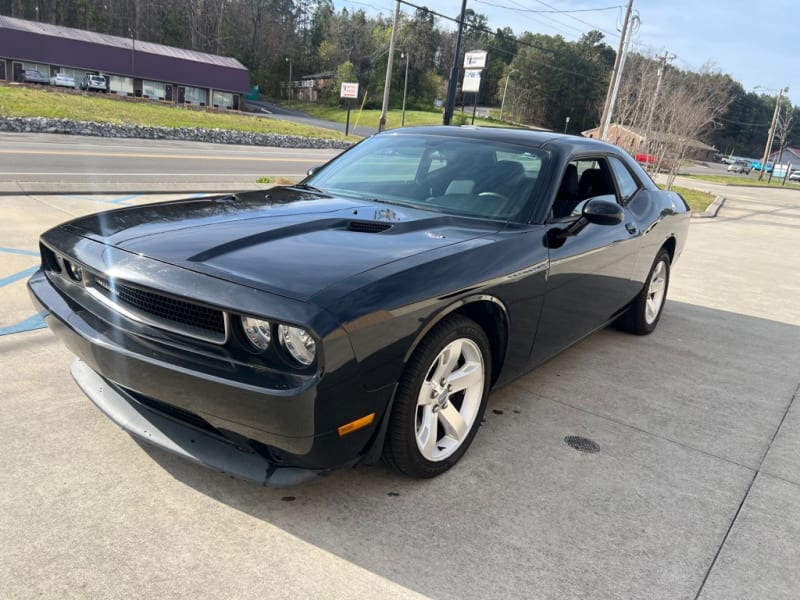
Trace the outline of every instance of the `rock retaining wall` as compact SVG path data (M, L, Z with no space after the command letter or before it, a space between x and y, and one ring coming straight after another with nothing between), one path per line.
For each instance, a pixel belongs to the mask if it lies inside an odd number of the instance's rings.
M86 121L78 121L37 117L26 118L18 117L0 117L0 131L67 134L99 137L124 138L161 139L229 144L283 147L287 148L338 149L348 148L353 142L296 136L221 129L152 127L133 125L123 125Z

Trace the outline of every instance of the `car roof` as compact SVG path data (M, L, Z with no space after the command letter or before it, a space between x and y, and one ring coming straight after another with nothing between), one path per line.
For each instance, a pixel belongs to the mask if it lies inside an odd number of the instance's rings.
M620 153L620 149L616 146L595 139L557 133L549 131L539 131L517 128L465 126L458 127L438 125L430 126L410 127L386 131L377 135L412 135L417 134L432 135L455 138L465 138L486 141L496 141L531 146L541 148L550 148L562 151L574 151L577 147L584 148L588 151Z

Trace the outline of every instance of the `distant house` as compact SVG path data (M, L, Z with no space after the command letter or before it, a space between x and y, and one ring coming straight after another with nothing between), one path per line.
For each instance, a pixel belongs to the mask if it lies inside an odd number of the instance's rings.
M325 72L303 76L300 80L281 83L282 93L283 97L310 102L316 102L320 93L331 88L334 80L334 72Z
M800 148L785 148L779 155L779 152L774 152L770 154L768 162L783 164L789 163L791 165L790 170L800 170Z
M644 129L612 123L609 127L607 138L609 142L621 147L633 155L638 154L646 154L655 155L659 154L664 145L673 145L678 141L676 135L662 132L651 132L645 141ZM686 158L701 160L712 160L717 152L715 148L695 139L691 139L688 143ZM581 132L583 136L598 139L600 135L600 127Z
M191 104L238 109L241 101L241 95L250 91L249 71L236 59L83 30L0 16L0 80L17 81L24 69L36 69L49 78L57 73L69 74L79 81L87 74L100 74L106 76L109 92L124 95L144 97L180 104Z

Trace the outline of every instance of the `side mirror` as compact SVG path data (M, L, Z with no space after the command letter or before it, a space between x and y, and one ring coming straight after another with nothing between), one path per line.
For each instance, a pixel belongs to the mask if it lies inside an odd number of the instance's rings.
M306 173L306 176L311 176L317 172L322 168L322 165L312 166Z
M621 223L624 218L624 213L622 207L616 202L600 198L597 198L587 201L582 210L581 216L590 223L601 225L616 225Z

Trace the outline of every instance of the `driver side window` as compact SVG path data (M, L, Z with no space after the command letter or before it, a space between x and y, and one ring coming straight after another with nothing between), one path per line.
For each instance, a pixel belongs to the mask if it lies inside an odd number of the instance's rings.
M627 168L618 158L611 156L609 160L618 184L621 204L626 205L639 189L640 185Z
M556 220L560 219L571 218L576 208L586 200L600 196L612 195L616 201L616 198L608 164L604 157L587 157L574 160L567 164L552 209L552 218Z

